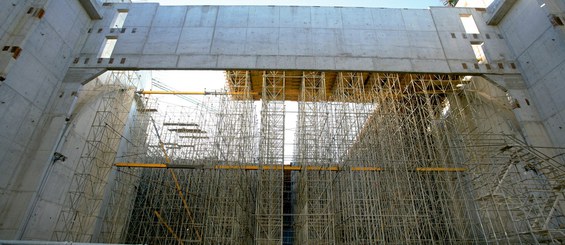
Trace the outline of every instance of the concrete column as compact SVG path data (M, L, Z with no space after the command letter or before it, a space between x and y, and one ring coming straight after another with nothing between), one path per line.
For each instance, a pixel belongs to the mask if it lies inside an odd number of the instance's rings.
M530 102L532 98L528 90L525 82L521 75L483 75L486 79L504 88L510 96L516 100L516 107L513 111L520 125L522 132L527 144L532 146L553 147L554 145L538 113L538 109Z
M36 134L38 147L29 152L28 160L26 162L27 167L21 170L22 177L15 180L14 186L30 186L26 193L31 194L28 202L14 202L10 203L14 209L27 210L21 215L18 231L15 238L20 239L28 237L34 239L42 238L48 240L52 234L41 234L41 229L30 229L30 226L41 224L55 222L58 213L46 213L46 207L51 205L44 203L38 206L41 201L56 202L56 193L46 193L44 189L53 187L46 186L47 182L51 185L57 185L59 189L63 189L69 183L59 183L51 175L54 166L62 161L66 156L60 152L60 147L69 127L69 122L73 119L74 108L78 95L79 90L83 84L101 74L104 70L94 70L84 71L71 69L66 76L52 101L49 111L45 116L46 125ZM27 209L21 208L27 205ZM32 234L37 232L40 234ZM51 221L41 220L46 219Z

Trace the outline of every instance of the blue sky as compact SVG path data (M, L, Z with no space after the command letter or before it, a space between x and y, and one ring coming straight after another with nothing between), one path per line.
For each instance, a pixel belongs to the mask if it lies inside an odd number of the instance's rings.
M163 5L281 5L304 6L333 6L356 7L374 7L397 8L408 8L425 9L431 6L442 6L441 0L132 0L135 2L159 2Z

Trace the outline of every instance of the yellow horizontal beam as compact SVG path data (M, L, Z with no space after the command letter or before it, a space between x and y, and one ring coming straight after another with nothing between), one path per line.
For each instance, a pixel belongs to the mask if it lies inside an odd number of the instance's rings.
M355 171L381 171L385 170L383 168L375 167L351 167L350 170Z
M466 168L455 168L437 167L419 167L415 169L417 170L415 171L424 172L462 172L466 171Z
M144 94L151 95L149 94L170 95L242 95L246 94L253 95L258 93L256 92L247 92L249 93L241 92L216 92L196 91L151 91L141 90L136 92L139 94Z
M338 171L347 170L347 168L340 168L336 166L331 166L327 167L321 166L301 166L279 165L262 165L264 166L256 165L216 165L209 167L199 167L202 169L210 169L233 170L274 170L297 171L301 171L305 170L310 171ZM168 164L154 163L130 163L120 162L115 164L116 167L127 167L150 168L169 168ZM372 167L352 167L348 170L355 171L382 171L384 168Z
M120 162L115 164L116 167L128 167L147 168L167 168L167 166L166 164L156 163L130 163Z
M258 166L248 165L241 166L237 165L216 165L215 167L214 165L214 169L235 170L240 170L238 169L245 170L258 170L259 168Z
M216 166L202 167L196 167L194 168L207 169L230 170L273 170L296 171L344 171L348 170L353 171L384 171L384 168L376 167L359 167L341 168L337 166L330 166L326 167L322 166L301 166L279 165L214 165ZM168 164L156 163L132 163L120 162L115 164L116 167L126 167L149 168L169 168ZM422 172L463 172L467 170L466 168L458 168L436 167L418 167L415 171ZM175 166L170 168L176 168Z
M339 171L340 169L339 167L333 166L328 167L316 166L307 166L303 167L297 166L288 166L291 167L295 167L300 168L296 171L301 170L305 168L308 171ZM341 170L343 170L342 168Z
M226 169L257 170L274 170L297 171L301 171L305 170L310 171L334 171L347 170L347 168L340 168L336 166L331 166L327 167L321 166L301 166L279 165L266 165L262 166L254 165L246 165L242 166L236 165L216 165L213 169ZM372 167L352 167L348 170L355 171L382 171L384 168Z

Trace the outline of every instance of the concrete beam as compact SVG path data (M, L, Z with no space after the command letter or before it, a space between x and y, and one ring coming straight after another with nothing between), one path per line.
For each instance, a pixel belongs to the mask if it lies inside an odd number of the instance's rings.
M92 20L99 20L103 18L101 12L99 3L95 0L79 0L79 1L81 5L87 13Z
M65 83L79 83L83 85L94 79L106 71L106 69L99 68L97 69L86 69L74 68L70 68L67 73L63 81Z
M137 3L133 4L121 3L103 7L109 13L127 9L128 15L122 28L109 28L110 22L109 18L95 23L89 31L86 43L79 56L74 57L73 68L96 68L140 70L145 69L174 69L179 70L202 69L220 70L231 69L302 70L365 71L400 72L481 74L518 74L513 57L505 47L505 41L496 27L486 25L479 11L467 8L435 8L428 10L314 7L216 6L161 6L154 4ZM462 14L472 14L479 25L481 33L472 35L466 33L459 19ZM478 64L470 42L484 42L486 56L491 64ZM108 39L117 39L111 57L100 58L99 52Z
M489 25L498 25L498 24L510 10L512 7L517 1L518 0L495 0L487 9L487 14L486 23Z

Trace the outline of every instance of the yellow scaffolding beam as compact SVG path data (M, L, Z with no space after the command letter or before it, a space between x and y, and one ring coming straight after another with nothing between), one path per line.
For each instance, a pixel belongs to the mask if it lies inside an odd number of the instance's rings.
M438 167L419 167L415 169L417 170L415 171L424 172L462 172L466 171L466 168L456 168Z
M321 166L301 166L279 165L225 165L203 166L170 166L166 164L158 163L136 163L120 162L115 164L116 167L125 167L148 168L173 168L196 169L205 169L228 170L273 170L296 171L348 171L346 170L355 171L384 171L384 168L376 167L354 167L346 168L348 167L328 166L327 167ZM467 170L466 168L431 167L419 167L414 170L420 172L463 172Z
M167 164L157 163L131 163L119 162L114 165L117 167L126 167L143 168L168 168Z
M187 213L190 220L194 225L195 223L195 221L192 214L190 210L184 194L180 185L178 179L176 175L172 169L168 169L171 174L175 183L175 186L179 196L180 196L184 207ZM202 239L202 235L201 237L200 231L193 226L199 241L203 240Z
M172 176L175 183L175 186L179 196L181 199L184 207L189 217L190 220L194 225L195 223L194 219L187 202L185 198L185 196L180 185L177 177L173 170L174 169L169 169L169 171ZM166 150L165 145L162 141L159 135L157 129L156 131L157 135L159 139L159 145L165 156L165 159L167 163L171 163L171 160ZM202 237L199 231L196 227L193 227L195 231L199 241L201 241ZM158 217L160 219L161 219L159 214L156 210L155 213ZM162 164L166 167L168 165L164 164ZM173 235L178 238L173 232ZM166 228L170 229L168 226ZM180 240L178 241L182 244Z
M258 93L256 92L219 92L209 91L211 92L205 91L152 91L141 90L139 91L135 92L139 94L154 95L156 94L161 95L241 95L248 94L255 95Z
M184 244L182 240L180 238L167 223L164 219L160 214L158 211L154 211L154 213L158 219L161 224L165 227L178 242L180 245Z

